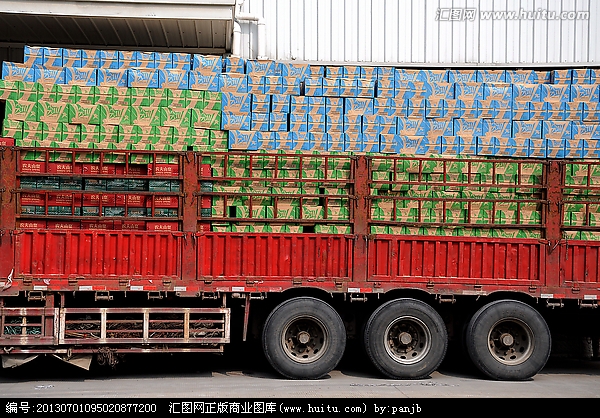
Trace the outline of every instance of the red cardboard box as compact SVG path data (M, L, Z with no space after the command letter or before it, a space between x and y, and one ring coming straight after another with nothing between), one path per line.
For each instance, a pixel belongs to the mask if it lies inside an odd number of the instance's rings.
M8 138L0 137L0 146L13 146L15 145L15 141L14 138Z
M165 164L157 163L155 164L148 164L147 169L147 174L162 177L166 176L168 177L175 176L179 176L179 164Z
M128 207L145 207L146 205L147 197L150 198L150 196L134 194L130 194L126 195L126 202Z
M173 221L160 221L162 222L154 221L148 221L146 224L146 229L150 231L179 231L179 222Z
M74 164L66 162L49 162L47 166L47 172L54 174L82 174L82 165L78 163Z
M82 202L82 198L81 194L73 193L48 193L48 206L70 206L74 205L77 206L81 206Z
M41 193L21 193L20 196L20 201L21 205L30 206L41 206L45 205L45 194Z
M113 230L114 228L114 221L111 221L100 220L96 221L81 221L81 229L98 230Z
M84 193L83 196L83 206L99 206L101 201L103 206L125 206L125 194L116 194Z
M45 173L46 171L46 163L42 161L25 161L21 160L19 168L20 172L25 173Z
M118 230L141 231L145 230L146 228L146 222L144 221L136 221L130 220L132 221L126 220L128 221L115 221L114 224L114 229Z
M79 221L48 221L48 228L51 229L55 229L70 230L77 229L77 230L81 229L81 222Z
M82 173L85 174L123 174L121 173L117 173L117 164L102 164L102 171L99 164L88 163L84 163L82 166Z
M198 231L201 232L211 232L211 223L209 222L201 222L199 223L198 224Z
M167 196L159 195L157 196L150 196L146 201L146 207L152 207L153 203L155 208L178 208L179 204L179 196Z
M47 221L43 220L22 220L17 222L17 228L22 229L46 229L47 227Z

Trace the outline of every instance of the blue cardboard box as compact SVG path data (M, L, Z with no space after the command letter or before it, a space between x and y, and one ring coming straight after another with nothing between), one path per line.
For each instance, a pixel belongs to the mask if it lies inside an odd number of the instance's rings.
M572 128L572 139L589 139L600 140L600 123L573 122L571 126Z
M476 82L487 83L507 83L506 70L490 70L478 69L476 77Z
M256 113L252 112L251 115L251 131L269 131L269 113Z
M397 126L396 130L399 135L404 136L411 136L426 135L429 130L430 126L430 121L422 119L397 118Z
M281 93L288 95L301 95L301 79L298 77L282 76L282 80Z
M296 132L300 133L304 132L308 132L308 115L305 113L290 113L289 118L289 132Z
M293 114L297 114L302 113L307 114L309 110L309 97L303 96L291 96L290 111Z
M280 75L282 74L277 72L278 67L275 61L269 60L246 60L246 74L252 74L268 76L273 76Z
M271 112L278 113L290 113L290 106L291 100L290 95L280 94L273 94L271 97Z
M163 82L161 71L156 69L138 69L130 68L127 72L127 87L134 88L138 87L151 88L162 88L162 80Z
M218 55L212 55L194 54L191 61L191 69L202 74L217 74L223 72L223 65L224 65L222 56ZM179 63L188 61L187 64L190 65L190 56L173 55L173 64L177 63L179 68Z
M281 75L284 77L292 77L301 80L306 77L309 72L310 68L310 64L302 64L284 63L280 64Z
M542 121L512 121L512 136L516 138L521 138L542 139Z
M277 132L267 132L261 131L263 132L256 132L255 135L258 150L273 151L277 151L279 145L278 141Z
M228 148L231 150L251 150L255 151L258 150L258 137L256 136L256 132L247 130L238 130L234 129L229 131L228 140Z
M238 113L222 112L221 123L221 130L236 130L249 131L251 128L251 113Z
M547 102L570 102L570 84L542 84L543 93L544 100Z
M527 84L522 83L518 84L512 84L513 92L513 100L517 101L526 102L543 102L545 99L545 94L546 90L544 89L543 84Z
M307 96L323 96L323 77L308 77L304 79L304 94Z
M271 95L259 94L252 94L248 93L251 97L251 112L262 113L267 113L271 111ZM229 93L232 94L237 94L235 93Z
M569 86L570 92L570 100L576 102L599 102L600 98L600 84L573 84Z
M355 114L358 115L370 115L374 114L374 99L370 98L345 98L344 103L345 115L351 115Z
M543 121L543 139L572 139L572 121L548 121Z
M178 90L188 90L189 88L190 71L186 70L172 69L157 69L159 76L162 81L161 88L166 88Z
M508 138L512 137L512 121L504 121L493 119L482 119L482 135L487 135L499 138Z
M253 110L251 106L252 100L252 95L247 93L243 93L223 92L221 96L221 104L222 110L226 112L237 113L247 113ZM268 108L266 112L269 112Z
M357 97L371 98L375 97L375 90L376 80L369 80L361 78L357 78Z
M283 94L283 80L281 76L264 76L264 94Z
M39 67L36 65L31 66L23 64L10 62L2 62L2 79L6 81L19 81L28 82L32 83L36 81L36 69Z
M465 83L478 82L477 78L478 70L454 69L456 70L449 70L448 77L450 78L447 80L451 83Z
M485 84L481 83L454 83L454 90L455 94L454 98L464 101L475 100L484 100L484 90Z
M219 75L215 73L216 74L203 74L197 71L193 70L189 72L188 86L190 90L192 90L218 92L220 91L219 80Z
M281 132L288 131L288 113L276 113L274 112L269 114L269 130L273 132Z
M474 137L481 136L483 132L482 129L482 121L479 119L470 119L461 118L453 120L454 124L453 133L458 136L472 136Z
M358 97L358 80L350 78L339 78L339 97Z
M219 91L223 92L227 92L248 93L248 81L245 75L230 73L222 73L218 75L218 83Z
M65 66L64 73L64 83L68 85L95 86L97 85L97 68L66 67Z

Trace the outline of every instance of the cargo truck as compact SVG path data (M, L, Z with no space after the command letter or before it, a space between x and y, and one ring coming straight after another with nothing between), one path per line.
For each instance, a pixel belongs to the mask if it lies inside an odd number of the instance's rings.
M553 351L597 357L600 281L600 186L598 85L594 69L536 70L426 70L374 67L360 68L256 62L200 56L190 58L199 66L173 74L188 76L187 88L162 86L160 71L148 79L141 61L110 76L108 55L88 67L58 67L61 77L26 53L26 64L8 65L2 80L3 129L0 152L0 340L4 365L17 365L36 355L51 354L87 368L91 359L114 365L123 354L164 353L222 353L230 346L259 342L269 364L281 375L293 379L317 379L336 368L349 341L356 341L383 377L418 380L435 372L452 346L465 353L486 377L501 380L526 380L538 374ZM286 77L263 75L277 66L303 71ZM78 68L88 68L84 75L64 80Z

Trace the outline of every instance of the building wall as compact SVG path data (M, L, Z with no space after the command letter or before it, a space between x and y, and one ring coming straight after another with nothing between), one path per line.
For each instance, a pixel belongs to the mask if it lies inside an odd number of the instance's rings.
M479 65L483 66L504 65L574 65L600 63L600 2L593 0L263 0L245 0L242 6L244 12L262 15L266 21L266 49L268 58L279 60L374 63L427 65ZM257 31L255 23L242 22L242 57L256 59ZM496 12L496 19L486 17L485 12ZM510 18L501 13L514 13Z

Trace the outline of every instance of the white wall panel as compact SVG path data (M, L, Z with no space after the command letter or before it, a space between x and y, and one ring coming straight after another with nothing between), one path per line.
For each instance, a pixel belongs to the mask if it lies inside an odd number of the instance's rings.
M423 64L529 65L598 63L600 59L600 1L594 0L245 0L241 7L244 12L263 15L266 22L267 54L270 59L285 60L362 63ZM257 29L254 23L242 22L243 57L256 58ZM563 12L588 12L587 18L546 18L552 13L559 15ZM513 13L512 18L502 14L486 18L485 12Z
M533 40L538 39L547 39L548 35L548 22L543 20L537 20L532 23L533 27L532 40L533 56L533 63L547 62L548 54L548 42L535 44ZM541 9L547 9L548 5L548 0L535 0L534 5L534 10Z
M591 18L588 22L588 35L587 33L588 45L587 49L588 56L587 61L593 61L597 62L600 61L600 53L597 52L600 50L600 22L598 22L598 19L592 21ZM589 9L590 7L590 16L596 16L600 15L600 2L590 0Z

